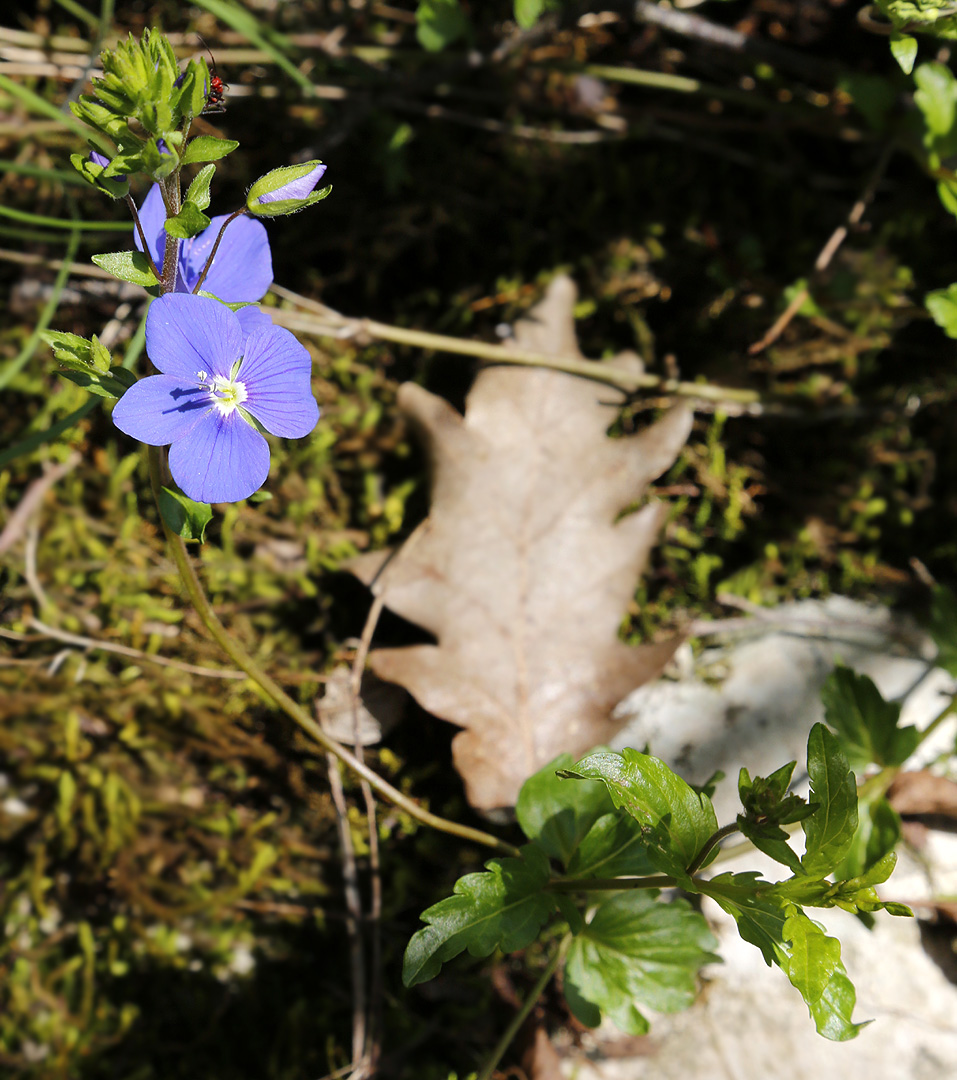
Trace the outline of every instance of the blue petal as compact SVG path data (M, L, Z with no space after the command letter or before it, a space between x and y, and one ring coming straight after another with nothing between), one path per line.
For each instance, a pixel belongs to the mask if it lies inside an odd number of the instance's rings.
M326 171L327 166L320 162L312 169L298 179L290 181L273 191L265 193L258 198L259 204L292 199L305 199L313 190Z
M237 379L245 384L247 396L243 406L271 433L283 437L300 438L310 433L318 421L319 409L311 390L311 359L307 351L288 330L273 326L253 332L246 343L244 358Z
M260 300L271 285L273 280L272 260L267 233L262 223L247 217L238 217L227 226L211 267L201 287L228 303ZM227 217L221 215L211 219L211 224L184 249L187 263L185 269L186 284L190 291L194 287Z
M249 338L252 333L259 329L267 329L273 326L271 317L263 310L257 306L252 305L241 308L235 312L243 330L244 340Z
M147 240L149 251L157 268L162 272L166 235L164 227L166 216L166 211L159 185L154 183L139 210L139 219ZM134 228L134 244L138 251L143 249L138 230Z
M211 375L229 377L234 363L241 356L243 348L243 332L239 321L229 309L214 299L181 293L169 293L153 301L148 312L146 327L146 348L151 361L162 372L180 380L187 385L197 385L197 372L204 371Z
M112 415L113 422L121 431L146 444L155 446L166 445L187 435L211 406L211 397L208 391L195 385L183 387L181 380L165 375L142 378L127 390L114 408Z
M169 464L174 480L188 497L199 502L234 502L248 497L266 481L269 469L269 450L265 438L235 411L227 417L215 410L203 417L186 436L172 445L169 455Z

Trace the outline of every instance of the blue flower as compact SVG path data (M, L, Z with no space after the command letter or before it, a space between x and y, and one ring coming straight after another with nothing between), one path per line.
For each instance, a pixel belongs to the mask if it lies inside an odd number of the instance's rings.
M228 225L202 289L229 303L258 301L271 286L273 279L271 253L265 227L259 222L241 215ZM195 287L226 217L220 215L212 218L209 226L197 236L181 242L178 270L175 291L187 293ZM139 212L140 220L151 255L158 269L162 272L166 238L164 224L167 216L159 185L153 185ZM138 251L143 249L138 230L134 230L134 241Z
M277 327L258 308L245 308L236 313L212 298L170 293L153 301L146 320L146 347L151 360L161 374L142 378L127 391L114 408L113 421L120 430L149 445L170 445L169 464L174 480L188 497L199 502L234 502L248 497L266 481L269 468L269 447L257 425L274 435L296 439L309 435L318 421L319 409L310 387L311 361L307 351L288 330Z

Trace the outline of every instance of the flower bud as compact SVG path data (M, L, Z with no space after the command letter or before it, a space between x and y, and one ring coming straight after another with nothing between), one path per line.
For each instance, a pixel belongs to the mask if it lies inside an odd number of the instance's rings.
M80 174L93 185L113 198L124 198L129 192L129 178L124 175L105 175L111 163L109 158L94 148L86 157L78 153L71 155L71 162Z
M297 165L282 167L271 171L256 181L249 190L247 197L247 210L256 217L287 215L314 204L327 196L331 190L330 185L317 192L313 190L326 171L326 165L319 161L310 161Z

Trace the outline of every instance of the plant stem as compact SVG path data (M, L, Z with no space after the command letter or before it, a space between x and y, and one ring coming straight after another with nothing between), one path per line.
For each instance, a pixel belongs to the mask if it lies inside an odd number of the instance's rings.
M423 824L449 834L490 848L501 854L515 856L520 855L519 850L491 834L443 818L425 810L382 778L350 751L329 736L309 713L286 693L228 633L211 607L183 541L163 520L163 527L169 550L177 567L185 590L203 624L216 642L237 667L244 671L260 689L324 750L334 755L355 774L366 780L374 791ZM163 461L160 447L149 447L150 478L157 505L163 485Z
M675 878L665 875L652 875L631 877L578 879L572 878L550 880L545 887L546 891L559 892L604 891L635 889L653 889L673 887L678 884Z
M739 824L733 822L719 829L710 837L696 857L686 870L691 877L702 867L713 848L725 838L740 830Z
M471 356L491 362L530 367L546 368L584 377L613 386L627 393L643 390L657 390L661 393L716 402L732 402L744 405L758 405L761 401L760 395L752 390L717 386L713 384L681 381L651 374L627 371L608 363L560 357L483 342L385 324L372 320L331 314L318 316L301 312L291 313L280 310L269 310L275 321L289 329L334 336L343 331L355 334L365 334L378 339L436 351Z
M210 269L227 227L231 222L241 215L246 213L246 207L242 207L229 216L220 229L215 242L201 274L193 289L194 294L198 293L202 286Z
M501 1058L538 1001L563 959L571 941L571 934L566 934L545 969L528 994L525 1001L508 1026L498 1042L491 1052L482 1069L477 1075L476 1080L490 1080Z
M131 195L127 194L126 201L133 219L135 227L143 247L143 252L147 259L151 270L158 282L162 282L162 276L155 264L150 251L135 203Z

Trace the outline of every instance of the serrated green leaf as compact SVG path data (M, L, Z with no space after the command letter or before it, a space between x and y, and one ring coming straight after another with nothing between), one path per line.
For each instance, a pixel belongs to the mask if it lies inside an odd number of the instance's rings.
M573 757L566 753L555 759L528 779L523 785L518 797L515 809L518 822L528 840L536 842L550 857L560 860L566 867L582 840L599 818L613 810L611 799L605 788L597 785L580 785L558 778L555 771L572 765Z
M203 543L206 528L213 515L209 504L195 502L180 492L164 487L159 496L159 508L164 521L173 532L185 540Z
M707 796L696 792L661 760L626 747L622 753L601 752L589 755L563 774L572 778L598 780L605 784L616 807L624 809L646 830L648 857L657 869L674 876L687 887L693 887L686 871L718 827L711 801Z
M205 210L210 205L210 185L212 178L215 174L215 165L209 164L199 171L190 184L187 193L187 200L195 205L201 210Z
M150 268L149 261L145 254L139 251L123 251L119 252L107 253L92 256L92 261L97 265L119 279L145 288L149 288L158 284L158 280Z
M944 289L936 290L926 294L924 300L925 306L930 313L935 323L951 338L957 338L957 282ZM957 667L957 632L955 635L951 660Z
M858 823L856 780L850 769L839 740L823 724L819 723L812 728L808 741L807 764L810 779L812 799L821 805L812 815L801 822L806 838L806 849L802 861L803 868L811 877L826 876L844 858L851 845Z
M201 135L192 139L187 145L181 161L184 165L217 161L225 157L240 145L238 141L205 135Z
M417 30L416 35L421 46L428 51L439 51L462 37L467 33L469 26L468 21L457 0L420 0L416 13Z
M791 902L780 907L768 892L768 885L754 873L741 874L724 874L704 884L701 891L713 897L723 909L734 916L740 937L760 949L767 964L779 966L805 998L818 1033L829 1039L838 1041L853 1038L865 1024L854 1024L851 1019L856 998L854 988L840 963L840 943L828 937Z
M842 747L852 768L861 768L873 762L883 766L897 766L903 764L920 742L920 734L914 726L899 728L900 704L885 701L873 681L865 675L858 675L849 668L838 666L827 678L821 692L827 723L840 735Z
M949 589L938 585L933 591L929 625L928 629L938 649L936 663L951 674L957 676L957 599ZM947 291L952 294L954 309L954 328L955 332L952 336L957 336L957 284L953 284Z
M915 38L895 30L891 35L889 44L891 53L903 72L909 75L913 69L917 54L918 44Z
M820 1000L834 973L839 970L841 963L841 948L839 940L827 936L822 928L810 919L796 905L791 905L785 911L786 917L783 929L783 935L789 951L787 973L789 980L802 995L810 1008Z
M498 947L508 952L527 947L556 908L555 898L543 890L549 879L548 857L538 845L530 844L522 847L522 858L494 859L487 863L485 871L464 876L456 882L453 895L428 908L421 917L428 925L413 936L406 950L403 965L403 982L407 987L432 979L445 962L467 949L472 956L485 957Z
M779 903L765 897L772 884L762 880L757 871L739 873L725 872L700 885L700 891L714 900L735 919L738 932L742 939L759 948L768 966L783 966L786 958L783 935L785 915Z
M197 235L208 227L211 220L192 202L185 200L179 213L173 217L166 219L164 227L167 234L178 239L188 239Z
M652 874L656 868L648 858L647 843L641 824L629 815L613 810L597 820L579 845L567 868L570 877L614 877L626 875L642 876ZM607 795L604 788L595 787L600 791Z
M640 1004L663 1014L679 1011L692 1005L696 990L696 973L702 965L719 960L711 951L717 944L704 919L683 900L659 904L645 891L633 890L616 894L600 905L590 922L571 943L565 967L566 997L581 1022L594 1021L596 1007L622 1030L632 1034L643 1034L649 1024L638 1008ZM593 1006L582 1014L575 1009L582 1001Z
M854 1037L872 1021L854 1023L851 1019L856 1001L855 989L843 968L833 974L819 1000L808 1008L818 1033L831 1041L846 1041Z

